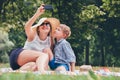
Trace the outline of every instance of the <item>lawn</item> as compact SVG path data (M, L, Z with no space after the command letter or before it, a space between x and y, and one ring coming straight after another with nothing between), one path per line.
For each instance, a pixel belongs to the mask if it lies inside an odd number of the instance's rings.
M5 73L1 75L0 76L0 80L17 80L15 79L20 80L120 80L120 77L114 76L106 76L108 77L104 76L99 76L92 73L90 73L87 75L81 75L77 76L69 75L42 75L30 73Z
M47 75L33 73L33 72L22 73L18 72L11 72L13 73L9 72L5 73L0 72L0 80L120 80L120 75L119 77L117 76L103 76L94 74L94 72L92 71L88 71L90 72L86 75L82 74L83 75L70 75L56 74L45 74ZM115 71L119 72L120 70L120 68L112 67L108 67L110 71ZM0 64L0 68L7 67L9 67L9 64ZM93 67L93 70L97 70L103 68L101 67ZM76 67L76 69L79 69L79 67Z

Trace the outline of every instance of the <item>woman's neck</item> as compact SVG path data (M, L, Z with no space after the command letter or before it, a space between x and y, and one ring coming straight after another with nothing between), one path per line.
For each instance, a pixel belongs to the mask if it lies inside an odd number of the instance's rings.
M39 36L40 40L44 40L42 41L46 40L46 39L48 35L46 34L40 34Z

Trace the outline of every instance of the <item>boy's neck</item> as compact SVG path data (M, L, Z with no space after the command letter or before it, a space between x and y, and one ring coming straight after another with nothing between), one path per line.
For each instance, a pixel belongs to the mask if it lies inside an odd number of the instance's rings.
M63 38L56 38L57 42L62 39L65 39Z

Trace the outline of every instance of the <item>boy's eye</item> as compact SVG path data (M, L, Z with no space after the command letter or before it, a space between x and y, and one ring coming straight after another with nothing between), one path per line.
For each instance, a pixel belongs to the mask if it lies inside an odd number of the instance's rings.
M60 28L56 28L57 31L61 31L61 29Z
M58 30L58 28L55 29Z

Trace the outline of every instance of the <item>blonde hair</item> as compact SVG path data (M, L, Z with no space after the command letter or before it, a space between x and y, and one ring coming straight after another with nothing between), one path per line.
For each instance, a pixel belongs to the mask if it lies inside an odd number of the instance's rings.
M68 38L71 34L71 32L70 27L64 24L60 24L60 28L61 28L64 34L66 34L65 38Z

